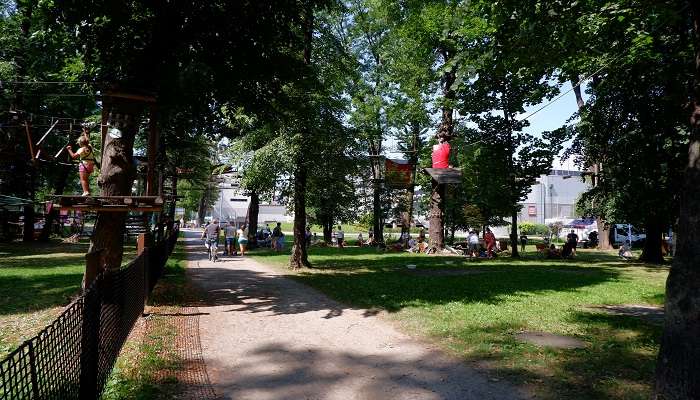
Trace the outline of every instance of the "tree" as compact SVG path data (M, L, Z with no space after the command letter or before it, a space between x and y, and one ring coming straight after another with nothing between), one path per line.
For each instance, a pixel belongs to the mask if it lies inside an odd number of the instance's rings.
M694 29L693 43L695 48L695 59L690 122L691 127L686 164L680 198L680 215L678 229L677 250L666 285L665 314L665 323L657 362L655 386L655 398L660 399L687 399L700 397L700 334L700 266L697 261L700 256L700 193L697 189L700 184L700 109L700 2L690 1L690 8Z

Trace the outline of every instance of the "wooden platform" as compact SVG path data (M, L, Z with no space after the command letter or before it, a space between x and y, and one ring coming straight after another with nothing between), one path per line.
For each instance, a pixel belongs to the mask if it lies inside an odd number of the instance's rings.
M423 171L430 176L440 184L458 184L462 182L462 173L461 169L453 168L424 168Z
M159 196L93 196L65 195L63 196L51 196L58 207L63 210L102 212L126 212L130 211L141 212L162 212L164 200Z

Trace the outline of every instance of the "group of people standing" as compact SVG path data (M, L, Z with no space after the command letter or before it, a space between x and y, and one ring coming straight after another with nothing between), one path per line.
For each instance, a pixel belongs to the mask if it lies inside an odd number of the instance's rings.
M469 251L469 256L473 258L481 256L482 251L481 246L482 248L478 233L474 230L471 230L468 237ZM485 256L488 258L493 258L495 249L497 248L498 243L494 234L489 228L487 228L483 239L485 250Z
M238 251L236 248L236 241L239 247L241 256L245 256L248 243L248 231L245 224L238 226L231 220L222 227L218 219L214 219L212 222L206 225L201 237L205 242L207 248L214 247L214 260L219 259L215 252L218 247L219 239L223 229L225 241L224 255L238 255Z

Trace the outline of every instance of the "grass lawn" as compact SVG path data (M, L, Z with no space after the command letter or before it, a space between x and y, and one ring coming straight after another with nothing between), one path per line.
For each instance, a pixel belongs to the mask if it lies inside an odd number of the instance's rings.
M80 290L84 267L84 255L89 247L86 242L75 244L66 244L57 241L48 243L26 243L16 242L8 244L0 244L0 359L22 342L34 335L54 319ZM126 247L125 260L133 257L135 253L135 245Z
M310 257L315 269L290 274L295 279L318 289L340 301L354 306L388 312L388 317L409 333L435 341L445 349L486 371L495 379L504 378L522 384L541 398L610 399L649 399L661 327L633 317L608 315L588 308L595 305L632 304L662 305L667 268L623 262L615 254L581 249L576 260L546 260L538 257L531 246L520 261L507 258L471 261L458 257L437 257L404 253L382 253L366 248L311 248ZM543 348L517 341L513 335L522 331L539 331L572 336L584 341L587 348L575 350ZM266 250L256 250L251 255L259 261L285 269L289 254L276 254ZM407 270L406 264L416 264L416 271Z

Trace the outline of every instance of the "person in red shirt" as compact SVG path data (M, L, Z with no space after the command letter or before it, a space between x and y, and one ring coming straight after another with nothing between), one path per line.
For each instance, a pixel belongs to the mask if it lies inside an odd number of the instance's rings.
M433 146L432 157L432 168L450 168L449 161L450 145L444 135L438 135L438 144Z
M493 255L493 250L495 246L496 239L494 234L491 231L491 230L487 228L484 238L487 250L487 257L492 259Z

